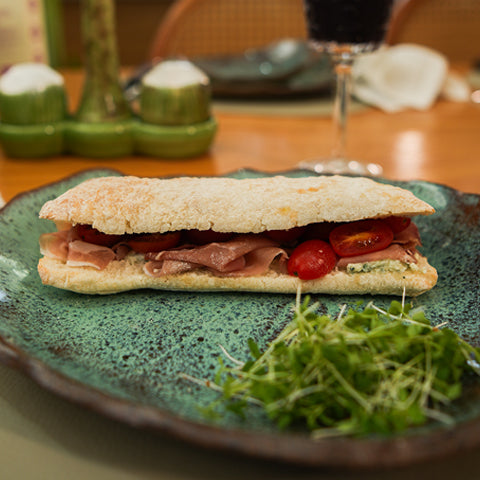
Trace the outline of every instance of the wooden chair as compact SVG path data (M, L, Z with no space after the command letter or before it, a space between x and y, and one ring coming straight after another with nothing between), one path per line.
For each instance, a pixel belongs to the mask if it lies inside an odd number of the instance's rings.
M288 38L306 38L306 26L304 17L302 0L177 0L169 9L159 26L153 40L150 52L150 58L164 58L171 57L234 54L242 53L249 48L258 48L278 40Z
M467 62L471 64L476 60L480 60L480 0L404 0L393 14L385 42L391 45L402 43L414 43L424 45L443 53L450 60L454 62Z

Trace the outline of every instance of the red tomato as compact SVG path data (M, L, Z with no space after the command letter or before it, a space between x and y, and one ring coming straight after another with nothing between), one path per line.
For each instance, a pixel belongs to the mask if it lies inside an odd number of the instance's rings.
M225 232L216 232L212 230L197 230L188 230L186 233L188 241L200 245L216 242L224 242L230 239L233 235L233 233Z
M295 241L306 231L306 227L300 226L302 227L294 227L290 229L286 230L271 230L264 232L268 237L280 243L290 243Z
M331 272L335 266L336 262L336 256L333 250L329 244L321 240L309 240L302 243L294 249L287 263L287 270L290 275L297 276L303 280L313 280L324 276Z
M330 234L330 243L337 255L344 257L348 257L382 250L390 245L394 236L392 229L384 222L380 220L363 220L344 224L335 228Z
M96 229L89 225L83 225L79 224L74 227L77 233L83 241L97 245L105 246L110 247L121 241L123 237L122 235L118 235L106 234Z
M135 251L140 253L159 252L174 247L180 242L181 232L168 232L166 233L158 233L136 234L129 238L127 242L130 247Z
M395 216L392 216L382 219L392 230L394 234L400 233L400 232L404 230L410 225L411 221L412 220L408 217Z

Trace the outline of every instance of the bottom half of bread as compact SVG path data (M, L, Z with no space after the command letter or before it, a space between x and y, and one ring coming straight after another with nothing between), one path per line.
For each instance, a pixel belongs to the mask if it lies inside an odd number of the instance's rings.
M133 262L125 260L111 262L105 269L101 270L90 267L69 266L65 262L44 256L39 262L38 270L43 283L58 288L86 294L108 294L137 289L152 289L190 291L244 291L270 293L296 293L300 287L302 293L347 294L375 294L402 295L415 296L431 289L437 282L437 273L424 257L419 257L416 270L408 269L402 272L386 272L350 273L340 270L335 270L320 279L305 281L293 276L276 272L272 270L262 275L246 277L224 277L216 276L206 270L197 270L186 273L156 277L149 276L143 272L143 262Z

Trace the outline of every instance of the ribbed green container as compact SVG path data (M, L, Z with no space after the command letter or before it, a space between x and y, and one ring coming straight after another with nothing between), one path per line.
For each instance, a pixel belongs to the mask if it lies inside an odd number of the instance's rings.
M211 86L208 77L200 70L190 62L182 60L169 60L158 64L143 78L140 95L140 116L143 122L158 125L172 126L196 124L207 121L210 117Z
M67 102L65 90L62 86L53 85L47 87L41 91L30 91L13 95L0 92L0 118L3 123L14 125L31 125L46 124L63 120L67 113Z
M210 90L209 86L199 84L195 85L190 85L180 88L161 88L149 86L143 86L140 97L140 116L144 122L159 125L166 125L173 126L194 124L206 121L210 116Z
M34 157L43 157L62 154L64 146L64 122L67 116L67 98L62 76L45 64L24 62L13 66L0 78L0 141L5 154L11 157L27 158Z
M158 157L167 158L184 158L197 156L205 153L209 148L214 138L217 128L217 121L213 118L206 120L208 121L185 126L171 126L157 125L139 122L134 126L135 151L141 154Z

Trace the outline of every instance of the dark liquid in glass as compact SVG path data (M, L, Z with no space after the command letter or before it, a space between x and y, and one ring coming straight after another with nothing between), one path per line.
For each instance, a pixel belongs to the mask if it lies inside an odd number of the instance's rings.
M320 42L335 42L341 44L378 44L383 41L391 11L393 0L304 0L305 9L310 39Z

